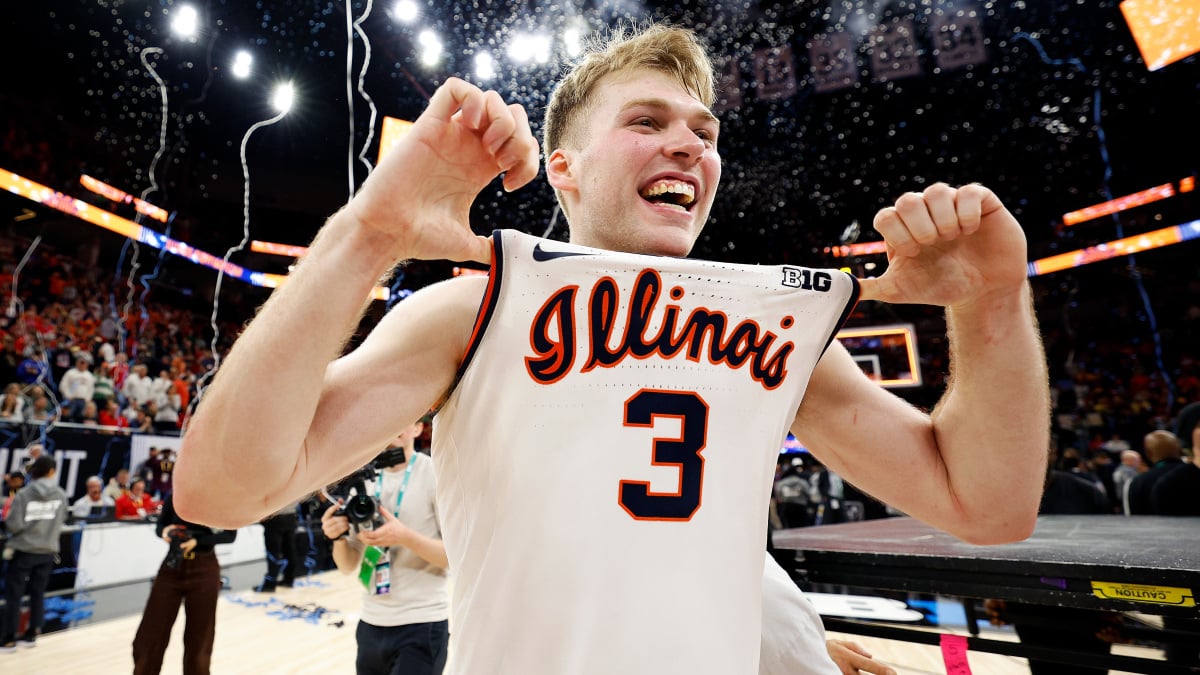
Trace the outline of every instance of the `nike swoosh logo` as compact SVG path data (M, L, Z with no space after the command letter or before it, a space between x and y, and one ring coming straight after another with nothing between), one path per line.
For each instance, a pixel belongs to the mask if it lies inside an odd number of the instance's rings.
M594 255L593 253L570 251L548 251L541 248L540 242L533 248L532 256L535 261L542 262L559 258L578 256L587 256Z

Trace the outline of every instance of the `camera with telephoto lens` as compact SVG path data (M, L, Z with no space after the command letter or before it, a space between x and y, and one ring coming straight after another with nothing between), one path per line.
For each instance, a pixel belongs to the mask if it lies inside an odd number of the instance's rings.
M383 519L378 510L379 504L368 486L376 482L380 471L401 464L405 462L404 448L400 447L390 447L378 455L373 461L349 476L327 488L326 495L331 501L341 501L342 505L333 515L348 518L351 531L356 532L373 529L383 523Z
M182 548L183 543L194 537L193 533L187 529L182 527L177 527L170 530L168 534L169 538L169 550L163 564L169 569L178 569L180 562L184 559L190 559L195 556L193 552L184 552Z

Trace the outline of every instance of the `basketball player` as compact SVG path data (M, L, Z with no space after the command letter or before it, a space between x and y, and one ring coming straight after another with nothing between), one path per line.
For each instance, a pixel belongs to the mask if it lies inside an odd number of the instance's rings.
M362 465L409 421L436 404L433 454L445 545L453 574L455 629L449 669L459 673L754 673L759 656L765 518L779 441L790 428L832 471L913 516L977 544L1026 538L1035 523L1049 427L1047 375L1026 281L1026 243L1020 226L990 190L937 184L902 197L873 221L888 245L890 265L883 277L858 282L844 273L791 266L757 267L684 260L707 219L721 173L711 62L689 31L656 26L587 56L559 85L546 112L546 172L571 226L571 244L553 243L511 231L476 237L467 222L473 199L499 174L510 191L538 175L538 151L523 108L451 78L348 205L330 219L297 269L242 334L189 427L177 469L177 500L186 517L224 527L242 526ZM833 336L860 293L863 299L945 306L951 341L952 381L936 410L926 415L869 381ZM401 259L487 260L490 276L450 280L417 292L387 315L357 350L338 358L377 279Z

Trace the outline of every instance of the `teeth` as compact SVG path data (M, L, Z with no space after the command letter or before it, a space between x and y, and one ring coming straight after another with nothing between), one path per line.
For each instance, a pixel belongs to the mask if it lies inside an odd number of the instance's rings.
M695 199L695 189L693 185L682 181L664 180L655 183L642 191L642 196L647 198L670 193L680 195L678 202L679 205L690 205Z

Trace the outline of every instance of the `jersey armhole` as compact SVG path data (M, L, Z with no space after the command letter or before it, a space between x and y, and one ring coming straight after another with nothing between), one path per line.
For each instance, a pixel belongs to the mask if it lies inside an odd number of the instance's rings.
M431 412L436 413L453 393L470 364L495 310L502 280L503 262L503 243L501 230L494 230L492 234L493 255L488 274L488 283L474 322L472 332L452 383L442 398L432 407Z
M821 356L823 356L857 305L861 294L861 287L859 281L851 274L843 272L851 281L852 287L843 311L841 315L833 327L821 351Z

